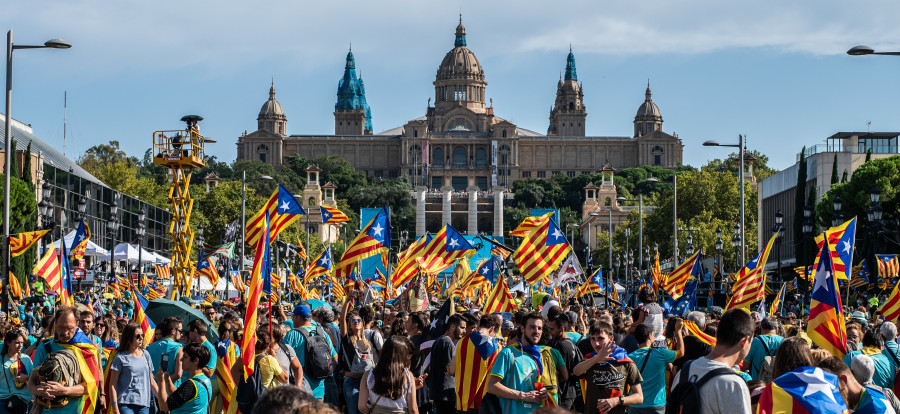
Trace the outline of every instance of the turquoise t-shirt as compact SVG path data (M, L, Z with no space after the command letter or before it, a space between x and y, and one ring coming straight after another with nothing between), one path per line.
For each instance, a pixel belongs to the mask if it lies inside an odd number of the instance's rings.
M639 369L642 378L641 387L644 398L644 403L633 406L642 408L647 407L658 407L666 405L666 393L665 382L666 364L675 362L676 352L665 348L655 348L645 347L634 351L628 355ZM650 360L646 360L649 356Z
M317 322L311 322L311 325L305 326L289 331L283 339L283 343L293 348L301 364L305 364L305 357L306 339L298 329L304 329L308 331L310 335L314 335L317 327L321 328L320 331L324 336L329 345L331 356L336 359L337 355L330 337L327 333L324 328L320 327ZM318 399L324 398L325 387L323 379L315 379L307 377L307 370L304 369L303 373L304 377L309 384L313 392L313 396Z
M573 343L577 344L583 337L583 335L579 333L575 332L566 332L566 335L571 339Z
M177 408L171 410L171 414L204 414L208 412L212 386L209 378L202 373L190 378L189 382L185 382L180 386L194 386L194 397Z
M163 354L168 355L168 372L170 376L175 375L175 368L177 364L177 355L183 344L168 338L163 338L147 346L147 350L151 357L154 367L154 375L159 372Z
M205 338L202 344L209 351L210 355L210 359L204 368L212 370L213 374L210 378L212 380L218 379L215 372L217 363L217 352L215 346ZM187 378L188 374L187 370L182 372L182 379Z
M27 355L21 354L17 360L13 360L4 355L2 358L2 373L0 373L0 381L3 385L0 389L0 400L6 400L12 397L13 395L18 396L27 401L31 401L32 395L27 386L20 388L15 387L15 377L12 373L11 368L13 364L18 364L18 361L21 361L25 371L19 371L20 374L30 374L34 368L31 360Z
M528 392L534 390L534 383L539 380L538 367L532 357L507 346L499 353L489 375L499 377L502 385L517 391ZM500 398L501 411L505 414L530 414L541 404Z
M71 399L67 404L61 407L44 407L41 414L81 414L79 409L85 396ZM35 351L33 365L36 366L40 366L48 357L44 344L42 343L37 346ZM52 340L48 340L50 343L50 351L51 353L60 351L65 349Z
M745 358L746 363L744 367L752 379L758 379L764 360L766 356L774 356L784 337L772 334L770 335L761 335L753 339L750 351ZM765 348L761 342L765 342ZM766 351L767 347L768 353Z
M874 385L885 388L892 388L895 377L895 366L891 358L883 352L870 355L874 363L875 371L872 381ZM848 367L851 366L852 359L858 355L863 354L863 350L857 350L849 353L845 356L843 361Z

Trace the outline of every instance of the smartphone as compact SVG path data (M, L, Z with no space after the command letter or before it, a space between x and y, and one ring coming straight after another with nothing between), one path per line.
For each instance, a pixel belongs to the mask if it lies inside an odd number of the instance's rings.
M161 357L160 369L165 372L168 372L169 355L164 353Z

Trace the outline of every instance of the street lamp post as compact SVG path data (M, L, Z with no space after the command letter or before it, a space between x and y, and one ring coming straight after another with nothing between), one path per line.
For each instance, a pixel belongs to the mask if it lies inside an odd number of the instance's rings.
M673 266L673 270L678 266L678 254L677 219L677 173L673 173L672 179L673 191ZM645 180L645 182L656 183L661 182L653 176Z
M743 241L741 236L742 232L741 230L742 228L739 224L735 224L734 229L734 234L732 238L732 244L735 249L735 272L739 272L742 266L741 259L739 251L742 250L742 245Z
M116 282L115 250L114 252L117 241L117 233L120 226L118 219L118 204L116 200L116 194L113 192L113 201L109 208L109 217L107 223L107 229L110 234L111 243L110 256L110 264L111 280ZM129 283L133 282L129 277Z
M196 233L196 237L198 245L198 263L202 259L202 255L203 247L205 241L203 233L204 233L204 227L202 223L199 223L197 227ZM201 290L200 285L200 279L198 276L197 281L197 294L200 294ZM215 287L213 285L213 290Z
M714 140L709 140L703 143L704 146L711 146L734 147L739 148L739 158L738 162L739 170L739 178L740 202L739 211L740 209L740 238L742 241L746 241L745 232L745 210L744 175L744 156L746 149L743 135L739 134L738 145L730 144L721 144ZM745 248L746 243L743 243L738 246L740 251L740 263L746 263Z
M51 48L58 49L68 49L72 45L60 39L50 39L42 45L17 45L13 43L13 31L9 30L7 34L6 79L5 123L4 148L4 192L3 199L2 270L0 270L0 277L2 277L2 310L7 312L9 305L9 276L10 254L9 244L10 230L10 184L12 159L13 155L10 150L12 146L11 116L12 80L13 56L14 50L23 49Z
M813 232L813 228L812 213L813 209L811 205L806 205L803 210L804 220L801 231L802 232L801 245L811 237ZM802 315L802 311L809 299L809 292L810 290L808 276L808 267L807 248L801 248L803 258L804 270L804 282L805 286L803 296L803 302L801 305L801 317Z
M833 200L833 210L832 223L832 227L837 227L843 223L842 204L842 199L840 196L836 196Z
M627 199L624 197L618 197L617 201L621 203L624 202L632 202L637 201L639 205L639 241L638 252L643 251L643 242L642 238L643 228L643 212L642 205L643 207L642 198L642 193L638 193L638 199ZM642 269L642 264L640 255L638 255L638 267Z
M717 260L718 268L719 280L714 282L715 284L715 288L717 293L721 291L722 276L724 273L724 269L722 261L722 254L724 243L721 237L722 235L722 230L720 226L717 226L716 235L715 248L717 252ZM713 274L714 280L717 274Z
M871 205L867 214L869 221L873 230L871 239L872 243L872 256L877 263L877 257L874 255L877 254L879 229L883 213L883 209L879 204L881 192L880 188L876 186L870 192L870 197ZM877 289L877 278L874 278L870 281L872 288Z
M777 266L777 274L778 276L777 281L781 281L782 274L781 249L781 245L783 237L783 214L779 209L775 215L775 224L773 228L773 232L776 233Z
M146 214L144 208L138 212L138 222L136 232L138 239L138 281L143 280L142 276L143 266L142 260L143 242L146 230L145 223Z

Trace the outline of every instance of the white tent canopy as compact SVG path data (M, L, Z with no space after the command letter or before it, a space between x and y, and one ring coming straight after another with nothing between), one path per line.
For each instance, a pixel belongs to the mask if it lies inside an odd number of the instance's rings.
M150 263L169 263L170 260L140 247L136 244L121 243L115 246L113 256L114 260L119 261L125 260L133 264L138 263L139 258L141 263L145 264ZM110 260L108 252L100 258L102 259Z
M88 240L88 244L85 251L85 256L92 257L99 257L108 258L109 254L108 250L103 248L92 241ZM67 247L71 245L75 237L76 230L73 230L65 236L63 240L65 241ZM60 247L58 240L52 242L53 247L58 250ZM43 246L39 250L43 254Z

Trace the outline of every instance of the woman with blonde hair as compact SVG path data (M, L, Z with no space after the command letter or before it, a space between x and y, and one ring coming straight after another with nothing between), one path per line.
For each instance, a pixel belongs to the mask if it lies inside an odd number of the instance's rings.
M381 356L375 367L365 373L360 382L365 385L360 387L358 410L365 414L418 414L418 408L416 398L417 381L409 369L412 347L412 343L408 338L394 335L385 342L381 352Z

